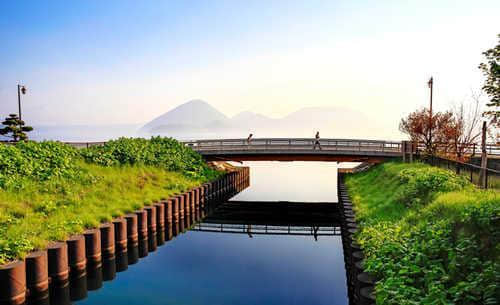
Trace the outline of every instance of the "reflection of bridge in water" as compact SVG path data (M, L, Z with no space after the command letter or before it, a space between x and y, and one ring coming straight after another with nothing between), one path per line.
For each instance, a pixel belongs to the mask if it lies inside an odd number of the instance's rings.
M313 203L299 202L270 202L258 201L254 202L246 201L229 201L220 205L209 213L202 221L194 225L191 229L193 231L199 231L219 233L246 234L252 237L252 235L290 235L325 236L340 235L340 215L338 209L338 204L329 202Z

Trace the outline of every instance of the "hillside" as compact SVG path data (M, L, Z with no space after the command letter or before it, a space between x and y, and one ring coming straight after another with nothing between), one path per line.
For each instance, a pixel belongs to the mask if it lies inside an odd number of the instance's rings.
M320 131L322 137L339 138L382 138L387 136L387 132L361 112L339 107L308 107L300 109L281 118L270 118L264 115L248 111L244 111L230 118L207 103L200 100L193 100L177 107L150 122L143 127L141 131L145 133L166 135L181 138L241 137L246 137L249 133L253 133L255 137L313 137L316 131Z
M169 128L176 129L183 129L193 127L202 127L213 122L222 121L226 121L228 118L222 113L203 100L192 100L171 110L156 118L142 127L142 130L152 132L164 130L168 130Z

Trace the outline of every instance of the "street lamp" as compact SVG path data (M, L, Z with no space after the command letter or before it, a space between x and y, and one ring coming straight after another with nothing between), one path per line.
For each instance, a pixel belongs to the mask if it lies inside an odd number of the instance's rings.
M21 94L25 95L27 90L26 87L26 86L18 84L17 86L18 92L18 104L19 116L19 120L21 120L22 119L21 114Z
M21 94L25 95L27 90L26 87L26 86L18 84L17 86L18 92L18 101L19 119L19 129L21 132L22 128L22 124L21 111Z

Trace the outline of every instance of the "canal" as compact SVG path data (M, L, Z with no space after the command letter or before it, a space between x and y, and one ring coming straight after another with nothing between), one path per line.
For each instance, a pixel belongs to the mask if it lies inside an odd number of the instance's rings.
M177 236L135 264L129 266L126 271L117 273L115 279L97 285L99 289L85 293L79 292L81 300L72 303L81 305L102 304L178 304L239 304L243 305L268 304L324 304L335 305L348 304L345 267L336 205L336 163L302 162L249 162L244 164L251 167L251 185L238 195L212 209L204 219L186 232ZM96 286L92 279L87 278L87 288ZM51 304L60 304L52 299Z

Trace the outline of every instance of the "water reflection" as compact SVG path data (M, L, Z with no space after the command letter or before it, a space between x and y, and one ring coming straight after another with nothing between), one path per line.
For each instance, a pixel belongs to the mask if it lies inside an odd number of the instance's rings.
M332 203L275 202L269 202L229 201L219 206L200 222L195 225L191 230L195 231L245 234L252 238L255 234L278 235L294 235L301 236L308 235L313 236L316 241L319 236L340 236L340 216L337 205Z
M51 286L50 304L152 304L303 304L347 304L345 273L339 225L339 216L334 193L310 195L309 200L303 200L302 196L286 196L286 187L296 188L297 183L284 182L252 187L228 201L212 202L203 209L194 210L190 217L174 219L154 236L149 236L128 247L124 252L116 253L116 257L104 260L101 267L88 269L84 275L72 277L69 285ZM301 174L310 177L298 183L304 188L315 187L323 192L335 189L331 180L326 187L321 180L316 179L301 166ZM271 176L280 166L273 165L272 172L263 168L251 171L256 177ZM273 201L278 195L295 201ZM266 201L265 193L270 195Z

